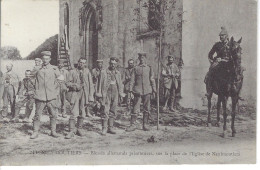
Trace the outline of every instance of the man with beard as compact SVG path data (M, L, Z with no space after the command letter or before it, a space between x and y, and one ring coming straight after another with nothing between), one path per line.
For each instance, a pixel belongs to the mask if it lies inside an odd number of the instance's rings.
M114 128L114 121L117 115L117 109L119 97L123 97L126 95L123 93L123 89L121 77L121 73L116 69L117 65L118 59L114 57L110 57L109 68L105 71L107 72L102 72L100 80L101 81L101 85L102 105L102 113L101 117L102 123L102 135L106 135L106 133L115 134L116 134L116 132Z
M124 77L124 83L123 81L124 87L124 92L125 92L127 96L126 95L127 100L126 98L128 112L130 113L131 111L131 106L133 98L133 96L131 92L130 91L130 85L131 77L133 73L134 67L134 61L133 59L129 59L128 62L128 66L125 70Z
M65 95L66 97L67 88L65 84L66 80L67 82L69 72L64 67L64 62L62 60L58 60L58 68L62 77L63 80L59 80L58 83L59 81L59 92L58 99L59 103L58 101L59 108L61 115L61 117L66 118L66 99Z
M176 90L178 87L178 80L180 73L178 66L174 63L174 57L171 55L169 55L168 58L168 62L166 66L162 69L163 82L164 88L165 105L163 109L163 110L167 110L168 106L168 102L170 101L170 109L171 111L175 111L176 105Z
M90 114L88 110L89 104L89 103L94 101L93 95L94 91L94 87L92 79L92 76L89 70L86 66L87 62L86 58L79 58L77 68L69 72L69 76L67 80L66 85L68 88L68 93L66 96L67 99L70 103L70 109L71 115L69 121L69 128L70 132L66 135L65 139L72 139L76 133L79 136L84 136L84 134L82 130L84 117L86 116L86 108L87 110L87 114ZM77 122L77 130L76 127L76 120Z

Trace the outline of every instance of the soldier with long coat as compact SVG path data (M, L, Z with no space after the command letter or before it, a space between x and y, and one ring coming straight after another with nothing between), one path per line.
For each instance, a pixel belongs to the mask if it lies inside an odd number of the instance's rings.
M115 134L116 134L115 130L114 129L114 120L117 114L118 99L120 99L117 97L124 97L125 95L123 92L123 86L121 78L121 73L117 70L116 69L116 65L118 61L116 58L112 57L110 60L109 67L106 71L101 73L100 81L101 85L100 93L102 97L102 107L103 109L101 118L102 122L102 135L106 135L106 133Z
M50 115L51 135L51 136L55 137L59 137L59 136L56 132L56 121L57 115L56 111L57 103L56 104L57 97L59 90L57 79L60 75L60 73L57 67L50 64L51 56L51 52L49 51L44 51L40 54L44 57L42 57L43 63L42 67L36 72L35 79L35 97L36 111L35 115L33 119L33 133L30 138L33 139L37 138L38 136L40 125L40 120L44 109L46 106Z
M180 71L178 67L174 62L174 60L173 56L169 55L168 58L168 62L166 66L164 68L163 66L162 72L164 89L165 103L164 110L166 110L168 105L168 101L170 100L170 109L171 111L175 111L176 105L176 91L178 88L178 80L180 73Z
M152 93L156 93L156 86L153 72L152 67L146 64L146 53L138 53L138 58L140 62L138 66L135 67L132 76L131 75L130 88L131 91L134 95L134 106L133 111L131 117L131 122L130 120L131 126L125 130L128 131L134 131L136 128L136 123L138 112L140 112L140 110L141 100L143 103L143 130L148 132L149 128L147 126L148 122L148 118L150 113L150 101L151 95Z
M3 100L3 111L6 115L8 111L8 105L10 102L11 112L13 115L14 118L15 108L16 94L17 96L20 81L18 76L13 70L13 65L11 64L7 64L6 67L7 71L3 76L4 85Z

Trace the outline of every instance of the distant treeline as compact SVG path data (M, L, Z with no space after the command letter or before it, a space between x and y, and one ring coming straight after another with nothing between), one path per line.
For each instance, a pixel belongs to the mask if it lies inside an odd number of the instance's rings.
M41 57L41 52L44 51L51 51L52 54L51 59L52 57L51 64L55 65L57 64L58 50L58 34L55 35L49 38L43 43L39 46L25 58L28 60L32 60L36 58L37 57Z

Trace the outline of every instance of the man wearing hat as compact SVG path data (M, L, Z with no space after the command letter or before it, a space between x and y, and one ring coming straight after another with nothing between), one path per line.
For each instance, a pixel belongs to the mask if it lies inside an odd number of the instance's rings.
M67 71L64 67L64 61L62 60L58 60L58 68L60 72L62 79L58 80L59 86L59 93L58 97L59 105L59 109L62 117L65 118L66 118L65 111L66 113L66 106L65 104L66 100L65 95L66 97L67 88L65 84L65 83L67 80L69 75L67 74L69 74L68 69Z
M43 51L42 53L41 51L42 59L43 63L41 68L37 71L36 75L35 84L35 97L36 111L35 115L33 119L33 134L31 135L31 139L34 139L38 137L38 134L40 126L40 120L44 109L46 106L50 115L51 136L56 137L58 137L58 134L56 132L56 119L57 115L56 110L56 101L59 90L57 79L60 75L60 73L57 67L50 64L51 58L51 52L49 51Z
M118 97L123 97L126 95L123 93L123 89L121 77L121 73L116 69L118 60L117 58L111 57L109 63L109 67L106 71L101 73L100 82L101 80L101 86L102 106L103 109L101 117L102 123L102 135L106 135L106 133L115 134L117 133L114 129L114 120L117 115Z
M73 138L75 134L79 135L80 136L84 136L82 129L83 129L83 122L84 118L86 115L86 108L87 110L87 114L90 114L88 110L89 104L89 102L93 102L94 100L93 96L94 90L94 88L92 80L92 76L89 70L86 66L87 62L86 58L79 58L77 68L74 69L69 71L69 76L66 82L66 86L68 87L68 92L66 96L66 98L69 102L71 107L70 106L70 111L69 128L70 132L67 134L65 138L68 139ZM77 127L76 129L76 125L77 123Z
M131 116L131 123L130 127L125 130L128 131L134 131L136 128L136 123L138 112L140 112L140 108L141 100L143 103L143 130L148 132L149 128L147 126L148 122L148 118L150 113L150 101L151 95L152 93L156 93L156 88L153 70L152 71L152 67L146 64L146 53L142 52L143 53L138 53L139 65L135 67L133 73L131 77L130 86L130 90L134 95L134 105L133 112Z
M162 72L164 89L165 103L163 110L167 110L169 99L170 101L170 109L171 111L175 111L176 105L176 91L178 87L178 79L180 75L180 71L178 67L174 62L174 58L172 55L168 55L168 62L166 66L164 68L163 66Z
M93 81L95 88L95 97L98 98L100 97L100 76L101 72L103 72L106 70L104 69L103 68L103 60L97 60L97 67L93 69L92 70Z
M42 59L38 57L36 57L35 60L35 65L31 72L31 73L33 77L34 79L36 74L36 73L42 66Z
M217 67L219 63L222 59L227 61L231 59L230 58L229 49L230 49L229 44L228 33L225 27L221 27L221 32L219 33L220 41L215 43L210 51L208 55L208 57L210 64L211 65L207 74L204 81L208 86L207 87L210 92L211 89L212 80L211 78L212 74ZM216 53L216 55L214 58L214 54ZM208 93L205 95L208 96Z
M14 118L15 110L15 104L16 94L17 96L20 81L18 76L13 70L13 64L10 63L6 65L7 72L3 75L4 84L3 101L3 111L5 115L7 115L8 109L8 105L10 102L11 112L13 115Z
M124 91L127 95L126 99L128 112L131 112L131 105L133 97L132 93L130 91L130 85L131 77L133 73L134 67L134 61L133 59L129 59L128 62L128 66L129 67L125 68L124 77L124 82L123 80L124 87Z
M32 79L31 71L30 70L26 70L25 73L25 77L22 82L21 85L21 86L18 92L18 100L20 101L16 101L15 108L15 112L13 120L15 122L19 122L19 115L21 107L22 107L26 104L25 116L23 120L23 121L27 123L29 122L29 118L32 112L34 103L35 102L34 98L35 88L35 83L34 79Z

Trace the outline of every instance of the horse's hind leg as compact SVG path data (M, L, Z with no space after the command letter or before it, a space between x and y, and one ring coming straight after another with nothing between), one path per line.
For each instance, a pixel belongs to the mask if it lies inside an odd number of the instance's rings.
M236 108L238 101L238 97L232 97L232 113L231 114L232 118L231 127L232 133L232 137L235 137L236 132L234 123L235 121L236 112Z
M207 126L210 127L211 127L211 103L212 93L209 93L207 97L208 101L208 115Z
M227 126L226 128L227 115L226 108L227 102L227 98L226 97L222 97L222 101L223 113L223 118L224 122L223 127L223 137L227 136L226 135Z
M218 95L217 108L217 121L216 126L219 127L220 126L220 122L219 124L220 120L220 115L221 103L221 99Z

